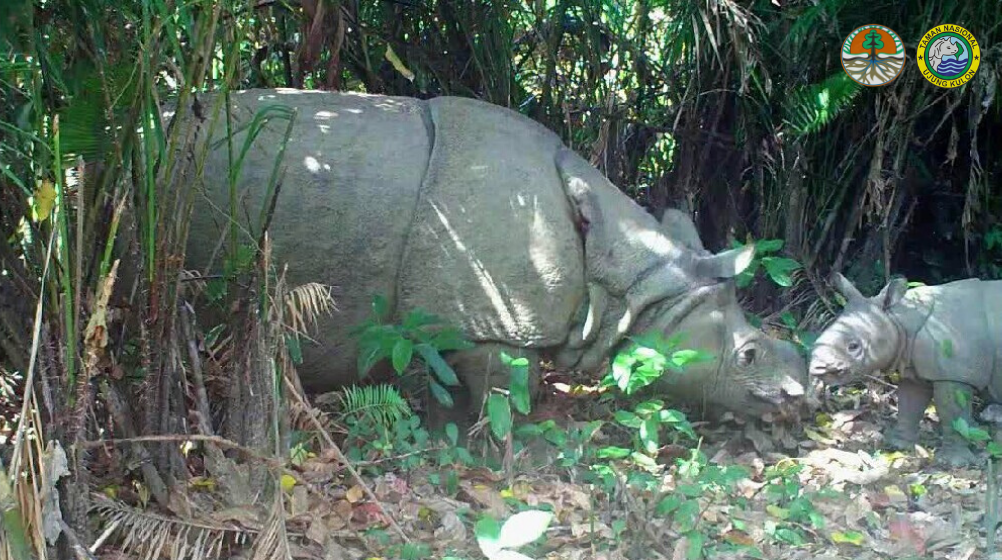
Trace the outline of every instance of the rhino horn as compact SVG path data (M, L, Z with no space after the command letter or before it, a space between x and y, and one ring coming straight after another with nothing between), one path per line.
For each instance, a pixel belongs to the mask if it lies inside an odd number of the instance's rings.
M834 286L838 292L842 294L846 298L847 302L857 302L865 300L864 296L859 292L853 284L840 273L836 272L831 277L830 281Z
M898 276L891 279L888 283L875 298L876 302L885 310L898 303L904 296L907 289L907 278Z
M751 265L755 252L755 247L752 243L739 248L728 250L712 255L697 257L696 266L696 273L703 277L725 279L736 276L745 270Z

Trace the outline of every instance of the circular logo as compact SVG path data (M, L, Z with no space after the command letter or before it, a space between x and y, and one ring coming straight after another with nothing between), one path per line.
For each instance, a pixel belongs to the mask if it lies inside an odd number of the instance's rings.
M917 51L917 62L923 76L934 85L946 88L957 87L966 83L975 75L980 63L980 48L974 36L964 28L955 25L945 24L930 29L921 39Z
M893 81L900 75L905 63L905 52L903 43L899 35L888 27L871 24L857 28L848 35L842 45L841 56L842 65L848 76L859 84L870 87L885 85Z

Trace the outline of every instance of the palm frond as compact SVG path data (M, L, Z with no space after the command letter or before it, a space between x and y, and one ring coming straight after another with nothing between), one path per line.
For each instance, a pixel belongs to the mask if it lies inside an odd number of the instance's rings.
M283 496L282 492L275 492L272 508L264 529L255 541L251 556L252 560L293 560L286 531L286 515Z
M846 73L840 70L819 83L796 89L787 97L785 105L785 122L796 136L807 136L820 130L842 112L850 107L862 89L860 85L848 77Z
M175 518L143 511L115 501L102 494L94 494L92 509L105 519L105 529L98 543L102 543L116 532L123 537L122 552L144 560L160 559L165 553L170 559L191 558L229 558L230 547L246 545L250 531L242 528Z

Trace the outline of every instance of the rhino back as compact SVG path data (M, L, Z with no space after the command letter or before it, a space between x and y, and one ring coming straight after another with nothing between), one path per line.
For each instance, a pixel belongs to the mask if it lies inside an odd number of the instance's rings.
M414 221L402 263L398 285L401 308L423 307L460 325L471 338L532 347L549 347L565 341L571 320L585 296L582 242L576 231L555 162L562 141L549 130L513 111L471 99L443 97L428 101L434 141L427 172L416 207Z
M234 129L251 122L257 112L274 103L298 109L297 121L284 153L282 186L269 231L275 263L289 263L289 285L317 282L333 286L339 312L320 319L313 344L304 345L300 373L306 388L323 390L355 379L357 352L350 330L369 316L373 295L386 295L398 321L407 311L419 307L461 327L469 339L541 347L557 345L566 338L570 323L585 297L583 251L554 161L561 142L554 133L513 111L467 98L437 98L429 101L385 96L284 90L251 90L232 94ZM276 118L265 125L250 148L237 183L244 243L254 241L246 216L255 227L287 122ZM223 144L208 156L205 175L212 210L194 212L188 266L204 266L225 227L227 153ZM247 134L244 130L233 135L234 152L239 152ZM212 138L222 140L225 131L220 123Z
M369 316L372 296L379 293L394 301L397 274L431 148L425 103L415 99L320 92L253 90L231 94L235 127L251 122L255 113L270 104L281 104L298 109L295 126L285 149L283 182L269 231L275 263L289 263L288 280L291 287L313 281L332 286L339 312L320 318L317 330L318 345L304 344L302 374L306 386L325 387L349 381L354 375L356 354L349 330ZM229 198L226 183L227 155L223 146L210 154L204 176L211 205L196 203L188 252L189 265L205 266L222 230ZM237 183L241 228L247 228L247 215L255 227L287 122L277 119L267 123L250 148ZM233 135L234 152L239 152L247 135L246 130ZM213 138L222 139L225 128L218 124ZM244 234L241 242L253 242L250 234Z
M979 389L987 389L996 400L1002 393L1002 316L999 312L1002 307L1002 281L981 281L977 279L967 279L937 286L926 286L910 290L901 304L908 311L904 313L906 329L915 333L911 359L917 377L930 381L954 381L967 383ZM920 326L914 330L909 328L909 323Z

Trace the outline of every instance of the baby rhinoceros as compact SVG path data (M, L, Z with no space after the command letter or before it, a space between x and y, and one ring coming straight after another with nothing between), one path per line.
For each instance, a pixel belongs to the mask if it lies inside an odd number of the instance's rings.
M953 466L972 464L976 458L954 426L955 419L962 418L971 423L971 398L975 391L981 392L993 403L1002 401L1002 281L962 280L936 286L924 286L908 289L905 278L894 278L874 298L866 298L843 276L836 274L831 281L847 301L844 310L817 340L810 360L810 373L833 385L851 383L879 371L896 371L902 376L898 389L898 415L896 425L884 439L893 447L912 447L918 439L919 424L930 401L934 400L940 421L943 443L936 456L938 462Z

